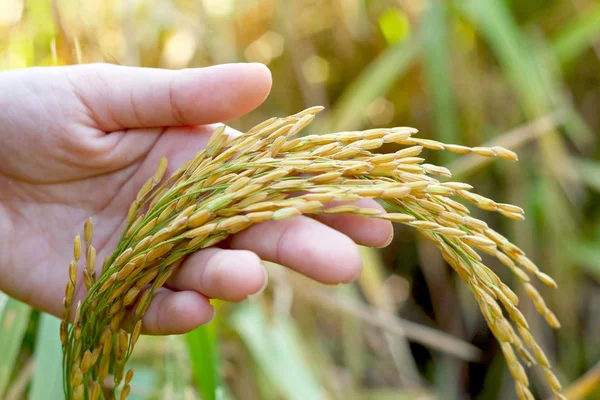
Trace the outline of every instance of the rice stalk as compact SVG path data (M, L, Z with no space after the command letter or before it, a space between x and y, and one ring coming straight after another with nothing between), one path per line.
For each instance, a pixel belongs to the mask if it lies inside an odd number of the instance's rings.
M217 244L229 236L260 222L290 218L301 215L346 214L382 219L411 226L438 246L443 256L473 293L492 332L499 341L521 400L533 399L523 365L540 364L552 391L560 397L561 386L551 369L546 356L529 331L528 324L518 307L519 298L482 260L480 252L497 257L523 284L538 311L553 328L561 326L531 282L532 275L548 286L556 287L556 283L527 258L524 252L482 221L470 216L465 203L518 220L524 219L522 208L497 202L473 192L470 185L459 182L442 182L434 176L452 176L446 168L424 163L420 156L423 149L441 150L517 161L516 153L500 147L465 147L415 137L417 130L407 127L293 137L307 126L322 108L314 107L285 118L271 118L238 137L229 138L222 127L216 130L204 149L164 180L168 160L161 160L154 175L143 185L127 213L127 224L113 254L105 260L100 275L96 277L95 250L92 244L92 221L85 222L84 233L86 264L82 274L88 295L76 306L74 321L69 324L82 246L79 235L75 240L65 297L61 337L64 353L63 362L64 390L67 399L104 399L101 389L106 378L112 373L115 391L123 400L128 396L133 370L126 370L126 364L141 333L143 317L155 293L188 254ZM326 207L331 202L353 202L364 197L386 201L393 213L348 204ZM392 154L377 154L370 152L387 143L402 145L402 149ZM120 328L126 313L131 313L134 327L131 333Z

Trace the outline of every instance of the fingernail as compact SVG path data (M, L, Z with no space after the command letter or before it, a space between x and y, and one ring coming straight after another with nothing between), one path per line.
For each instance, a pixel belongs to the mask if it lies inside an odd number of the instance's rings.
M204 325L208 324L212 322L216 316L216 310L214 306L211 302L211 306L212 316L210 318Z
M257 297L262 294L268 285L268 274L266 269L263 264L264 281L263 286L255 293L249 296L250 297Z
M393 232L389 237L385 243L377 247L380 248L384 248L391 244L391 241L392 243L394 237Z

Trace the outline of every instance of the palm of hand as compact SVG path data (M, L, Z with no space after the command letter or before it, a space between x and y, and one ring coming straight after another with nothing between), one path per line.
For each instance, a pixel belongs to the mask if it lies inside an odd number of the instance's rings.
M264 68L256 65L234 65L179 72L135 69L97 65L5 73L0 79L0 93L11 93L0 101L0 156L4 161L0 166L0 289L43 310L60 316L72 240L89 216L94 219L94 243L100 261L114 249L124 227L126 211L143 183L153 173L160 158L165 155L174 167L192 156L204 146L212 130L207 124L239 116L260 104L269 90L270 80ZM296 220L262 224L235 236L229 244L232 249L208 249L191 256L154 300L144 320L149 333L182 333L212 319L212 309L206 297L240 300L261 289L266 278L258 258L246 248L263 258L283 263L320 281L334 283L353 279L361 265L355 248L341 231L356 241L368 245L384 245L391 234L389 224L381 221L359 221L354 217L340 217L323 220L331 228L311 219L300 217ZM331 245L348 249L347 254L334 256L325 253ZM340 267L323 270L318 266L332 261Z

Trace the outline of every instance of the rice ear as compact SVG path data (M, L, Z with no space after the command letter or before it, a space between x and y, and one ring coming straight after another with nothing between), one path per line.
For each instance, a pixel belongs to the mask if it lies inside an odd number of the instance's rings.
M473 192L470 185L460 182L441 183L434 176L451 174L446 168L426 163L419 156L423 149L451 151L516 161L517 155L507 149L448 145L434 140L417 138L414 128L374 129L362 132L342 132L292 138L310 123L322 107L314 107L285 118L272 118L236 138L228 138L224 126L217 127L206 148L177 170L159 187L167 168L167 160L163 156L156 170L132 201L129 211L123 210L127 225L113 254L106 259L98 277L95 270L96 253L92 245L92 223L89 219L83 228L87 264L83 274L88 293L76 310L75 326L67 328L76 289L78 264L82 251L81 237L77 236L73 245L73 260L70 264L60 335L65 355L63 359L65 395L69 400L87 395L96 399L110 367L114 367L115 394L122 380L121 399L127 398L133 371L126 372L125 365L141 333L142 321L154 295L188 254L216 244L233 234L261 222L293 218L301 215L342 214L381 219L410 226L437 245L443 256L473 293L491 330L498 340L516 383L516 390L520 399L532 398L521 362L539 361L551 389L558 394L562 387L549 367L547 358L529 330L528 323L517 307L518 298L483 261L478 250L497 257L520 281L539 312L553 328L561 325L530 280L530 274L548 286L556 287L556 282L542 271L517 247L480 220L469 216L469 208L455 200L462 199L473 206L519 220L524 218L523 210L516 206L496 202ZM334 202L359 200L364 198L379 198L389 205L389 212L349 205L329 204ZM391 154L375 154L371 152L385 143L395 143L405 148ZM127 313L131 313L134 327L131 335L120 327Z

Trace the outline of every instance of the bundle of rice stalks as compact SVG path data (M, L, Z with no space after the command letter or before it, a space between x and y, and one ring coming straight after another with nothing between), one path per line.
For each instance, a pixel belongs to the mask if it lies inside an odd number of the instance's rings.
M446 168L425 163L419 156L424 148L516 160L515 153L500 147L487 148L450 145L415 137L416 129L397 128L293 137L311 122L322 107L313 107L290 117L269 119L238 137L229 138L222 127L215 131L205 148L163 182L167 161L162 159L155 173L140 190L128 213L127 225L113 254L106 260L98 277L96 273L91 220L83 227L86 263L82 278L88 291L84 301L77 305L73 324L68 323L74 295L82 246L79 235L75 240L61 332L64 354L64 388L67 399L96 399L104 397L101 388L110 372L114 378L114 391L123 399L128 397L133 370L125 371L125 366L140 335L143 316L154 294L188 254L213 245L256 223L293 217L304 214L349 214L383 219L412 226L438 246L447 261L473 293L491 330L500 343L521 400L533 399L522 363L540 365L552 390L560 397L561 387L544 353L528 330L528 323L517 307L519 299L482 261L479 251L495 256L518 277L538 310L552 327L559 328L559 322L530 281L530 275L555 288L556 283L536 267L519 248L481 221L469 216L469 209L452 198L457 197L481 209L495 211L515 220L524 219L520 207L499 203L472 192L469 184L457 182L441 182L432 176L452 176ZM362 198L382 199L393 212L358 207L352 204L324 207L331 202L353 202ZM371 153L385 143L395 143L405 148L391 154ZM134 327L131 334L120 327L126 313L131 313Z

